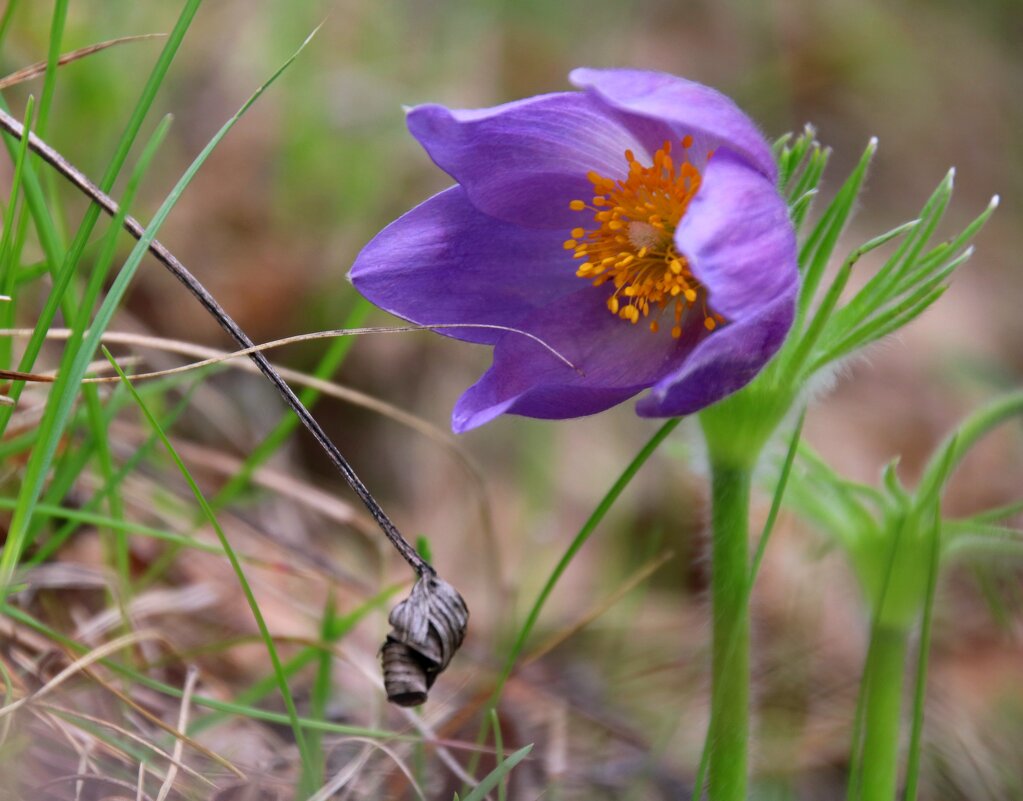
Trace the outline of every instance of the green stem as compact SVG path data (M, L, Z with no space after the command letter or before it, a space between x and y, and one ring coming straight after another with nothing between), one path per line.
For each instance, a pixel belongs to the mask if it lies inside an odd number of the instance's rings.
M710 737L709 796L712 801L745 801L747 780L747 750L749 734L749 611L746 592L749 578L748 527L751 481L750 467L712 462L712 598L713 614L712 687Z
M858 801L895 801L897 788L900 716L904 669L908 645L908 629L888 626L875 626L871 636L871 656L868 674L865 678L866 684L864 730L865 734L861 761L862 771L859 787Z

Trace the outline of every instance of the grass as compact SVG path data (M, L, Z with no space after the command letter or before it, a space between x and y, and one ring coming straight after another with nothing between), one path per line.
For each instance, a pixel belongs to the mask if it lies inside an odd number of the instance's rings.
M84 647L8 605L8 619L28 626L82 655L40 690L4 707L8 715L27 702L37 705L43 692L99 664L178 697L174 686L145 680L116 655L117 650L140 648L145 632L135 632L131 609L135 592L145 592L146 576L136 582L131 565L131 538L142 536L170 544L170 549L156 565L156 579L174 564L181 549L223 556L230 563L253 616L273 668L273 683L256 683L234 703L219 703L193 691L197 672L191 667L183 695L173 757L153 744L151 750L171 762L165 772L149 769L161 783L157 798L163 799L176 783L190 705L218 709L191 724L197 730L222 723L225 714L272 720L280 719L246 703L261 700L272 685L283 700L298 752L299 776L296 787L299 797L313 797L324 781L327 755L323 732L402 739L402 735L361 727L319 727L332 694L333 647L367 614L389 599L396 588L388 588L344 616L336 615L332 592L322 617L320 646L306 648L285 663L281 658L243 565L200 487L171 442L157 416L107 350L103 350L154 433L120 469L114 462L111 424L125 400L82 383L99 343L160 225L213 149L258 97L298 57L296 52L212 138L161 205L110 286L105 279L114 261L123 220L168 129L169 118L159 125L139 158L80 298L76 299L74 275L99 214L99 207L91 206L71 245L65 249L59 226L63 208L47 200L27 155L27 137L12 145L16 166L0 249L4 289L14 289L25 237L18 237L17 213L22 196L26 199L55 284L19 362L21 372L31 371L59 307L73 325L39 425L21 438L7 443L28 456L18 495L3 502L13 513L0 565L5 598L23 586L20 563L43 565L83 526L97 526L106 532L105 560L114 570L117 580L108 597L121 609L123 636L95 649ZM218 538L219 546L126 519L125 485L140 464L152 458L152 446L160 442L172 458ZM100 188L110 190L200 3L187 3L142 96ZM103 720L56 707L51 712L116 753L141 762L138 785L142 793L151 755L128 742L147 744L146 739L112 724L115 735L103 730ZM214 500L218 508L230 504L247 485L257 467L279 450L295 427L295 419L287 415L251 454ZM44 134L56 84L56 68L68 7L66 0L55 6L45 82L36 128ZM288 680L309 661L317 664L309 717L300 717ZM64 501L93 464L100 486L83 510L66 507ZM353 340L339 337L321 359L314 377L325 379L343 363ZM53 517L68 522L34 553L35 540ZM25 386L21 382L9 392L14 402L3 410L2 426L7 427ZM359 327L369 308L358 303L348 317L348 327ZM512 756L494 775L501 777L526 755L527 749ZM188 405L190 393L165 417L171 425ZM77 447L58 449L76 431L84 435ZM16 691L7 668L3 665L8 701ZM319 391L309 387L301 398L306 404L316 401ZM4 309L8 328L17 311L13 303ZM36 107L30 98L24 119L31 120ZM44 181L54 196L56 184L49 175ZM9 340L4 343L8 362L13 352ZM159 401L162 393L149 391L150 401ZM251 565L260 565L259 558L245 557ZM209 782L188 767L187 774ZM106 505L107 515L94 511Z

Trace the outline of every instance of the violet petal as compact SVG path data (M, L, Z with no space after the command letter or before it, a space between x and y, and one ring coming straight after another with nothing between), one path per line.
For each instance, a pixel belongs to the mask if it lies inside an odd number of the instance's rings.
M603 69L577 68L570 73L570 81L578 87L593 91L615 108L673 124L680 135L705 135L738 153L773 183L777 177L777 168L769 146L753 122L730 98L711 88L679 77L663 73L628 69Z
M722 327L698 344L681 367L655 384L650 393L637 403L636 410L640 416L651 417L683 416L694 413L742 388L758 374L782 344L792 323L795 309L795 291L777 298L770 304L759 309L754 315Z
M572 92L544 95L481 110L453 110L434 104L417 106L408 112L407 125L437 165L464 187L472 203L481 211L504 220L532 227L566 229L579 225L580 215L568 208L571 200L591 198L594 192L586 174L592 170L604 177L624 178L628 166L623 153L630 148L649 160L649 155L613 110L585 93Z
M706 333L701 326L691 325L681 340L673 340L668 331L650 332L645 319L635 326L610 313L605 304L611 290L587 287L537 311L521 323L521 328L543 340L572 362L577 369L570 368L532 340L512 333L503 336L494 349L494 365L457 401L452 418L453 429L459 433L478 426L505 412L547 419L561 419L592 414L614 406L678 369L694 346Z
M694 274L707 289L711 308L731 321L744 319L781 296L793 292L798 280L796 239L786 205L774 185L736 156L720 149L706 166L702 183L675 232L675 244L687 258Z
M376 305L396 315L419 324L447 324L457 322L513 326L537 308L579 289L580 281L574 274L576 263L562 245L564 232L528 229L494 219L476 210L461 187L456 186L437 194L387 226L359 254L349 276L358 290ZM473 342L492 344L502 337L503 331L466 328L462 329L440 329L438 333Z

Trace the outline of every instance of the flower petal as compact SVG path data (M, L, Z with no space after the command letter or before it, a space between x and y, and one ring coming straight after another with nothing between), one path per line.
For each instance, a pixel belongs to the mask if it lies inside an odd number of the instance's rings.
M570 72L570 81L578 87L596 92L605 101L618 110L672 123L681 136L703 134L738 153L773 183L777 177L777 168L769 146L751 119L729 98L717 91L698 83L664 73L625 69L601 69L579 68Z
M792 323L795 307L795 291L776 299L753 315L724 326L699 343L679 369L660 380L636 406L637 414L647 417L681 416L694 413L742 388L756 376L782 344Z
M779 297L793 292L798 282L796 238L785 203L772 182L727 150L720 150L708 161L701 185L675 232L676 247L686 255L694 274L707 289L711 308L733 322L747 317Z
M356 288L374 304L402 318L424 325L462 323L515 326L535 309L579 289L573 258L562 246L563 232L523 228L492 218L475 209L461 187L451 187L426 201L386 227L360 252L349 274ZM468 341L493 344L506 332L469 328L438 330L443 334Z
M623 151L630 148L649 159L650 155L613 110L587 93L570 92L545 95L481 110L452 110L435 104L416 106L407 115L408 128L424 147L436 164L465 188L473 204L481 211L504 220L529 226L564 229L576 226L579 214L568 209L571 200L591 198L594 189L586 177L590 170L606 177L622 178L628 169Z
M505 412L546 419L562 419L592 414L616 405L677 370L706 332L701 326L690 326L690 335L674 341L666 330L654 335L643 322L634 326L610 313L605 305L611 290L588 287L534 312L520 327L554 348L577 368L569 367L533 340L514 333L505 334L495 346L493 366L456 403L451 424L457 433L474 428Z

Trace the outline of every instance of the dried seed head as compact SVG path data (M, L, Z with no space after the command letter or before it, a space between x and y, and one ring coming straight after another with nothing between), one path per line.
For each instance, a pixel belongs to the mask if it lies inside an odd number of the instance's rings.
M445 669L463 641L468 623L469 613L465 602L453 587L433 574L427 572L416 582L409 596L392 610L389 619L392 628L381 650L385 687L389 701L401 706L416 706L426 701L429 690L437 676Z

